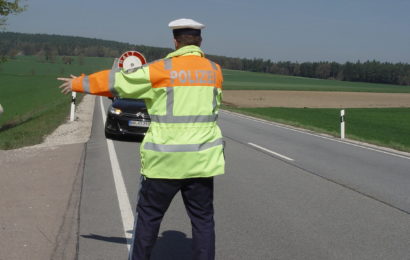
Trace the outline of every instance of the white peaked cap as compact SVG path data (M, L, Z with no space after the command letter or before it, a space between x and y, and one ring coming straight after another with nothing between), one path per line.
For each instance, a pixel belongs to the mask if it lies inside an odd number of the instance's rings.
M205 28L205 25L202 24L196 21L191 19L182 18L170 22L168 26L172 29L182 29L187 28L196 29L200 29L198 30Z

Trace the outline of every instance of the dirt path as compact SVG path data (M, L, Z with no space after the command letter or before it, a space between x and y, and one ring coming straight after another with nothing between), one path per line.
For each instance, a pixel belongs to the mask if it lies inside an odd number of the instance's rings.
M259 90L255 91L241 90L224 90L223 95L223 101L225 103L239 107L298 107L321 108L369 108L402 107L410 107L410 94L406 93L377 93L355 92L327 92L305 91L287 91Z

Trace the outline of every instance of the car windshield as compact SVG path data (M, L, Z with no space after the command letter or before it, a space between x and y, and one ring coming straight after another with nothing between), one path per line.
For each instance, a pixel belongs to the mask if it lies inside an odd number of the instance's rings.
M113 101L113 105L122 105L120 104L132 105L134 107L146 107L145 103L143 99L136 99L122 98L118 98Z

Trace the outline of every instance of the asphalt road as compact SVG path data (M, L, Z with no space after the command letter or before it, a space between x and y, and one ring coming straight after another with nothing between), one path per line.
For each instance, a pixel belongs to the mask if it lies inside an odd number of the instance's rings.
M215 197L217 248L217 259L410 259L410 158L405 156L345 142L292 129L278 125L221 111L219 120L226 142L226 174L215 179ZM139 143L113 141L111 150L104 137L103 128L103 118L98 97L96 105L91 139L87 146L80 212L80 224L79 259L126 259L128 252L127 241L132 231L132 218L139 186ZM191 227L179 194L175 198L163 221L157 242L152 259L190 259ZM115 157L118 161L119 169L115 168Z

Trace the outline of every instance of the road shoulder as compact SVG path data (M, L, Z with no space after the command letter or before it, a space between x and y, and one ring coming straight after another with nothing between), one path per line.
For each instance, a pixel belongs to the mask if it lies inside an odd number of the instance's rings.
M78 212L80 202L86 147L91 131L93 112L95 101L95 96L85 96L77 108L76 120L72 122L68 121L55 130L51 135L47 136L42 144L14 150L0 150L0 206L1 210L0 221L0 259L77 259L78 244L79 216Z
M0 259L74 259L76 255L78 226L78 208L80 200L80 194L85 145L81 143L45 148L21 149L7 152L1 151L1 163L2 167L0 197L1 218L0 253Z

